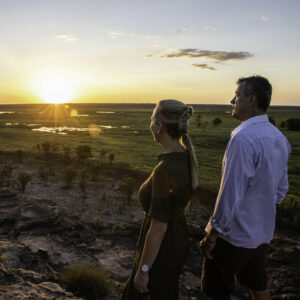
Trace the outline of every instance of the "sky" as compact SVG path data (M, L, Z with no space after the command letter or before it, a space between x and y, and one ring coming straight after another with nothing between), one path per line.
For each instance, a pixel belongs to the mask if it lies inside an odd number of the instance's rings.
M162 99L177 99L189 104L229 104L236 88L236 80L240 77L259 75L267 77L273 86L272 105L300 105L300 0L294 0L157 0L16 0L0 0L0 104L57 102L114 103L155 103Z

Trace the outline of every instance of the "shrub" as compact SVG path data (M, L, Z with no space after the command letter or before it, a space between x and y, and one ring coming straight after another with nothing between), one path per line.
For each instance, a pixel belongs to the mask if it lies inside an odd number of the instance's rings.
M5 261L6 257L1 254L0 255L0 263L3 263ZM0 297L0 299L1 299L1 298Z
M71 148L67 146L63 147L63 162L67 165L69 165L71 162L72 161L71 156Z
M285 128L286 126L286 122L284 121L282 121L279 126L281 128Z
M79 183L79 186L83 194L86 192L86 188L87 184L86 177L87 172L86 169L82 169L81 171L80 169L80 173L79 175L80 179L78 185Z
M67 285L68 290L79 295L80 296L85 298L88 300L97 300L106 295L112 290L110 282L107 271L103 267L99 266L94 266L89 263L81 263L79 264L74 264L69 266L62 272L61 277L62 281Z
M96 229L100 229L102 228L104 224L102 220L98 217L97 218L92 221L94 222L92 222L94 226Z
M77 170L72 166L68 166L62 170L62 179L64 183L64 188L70 188L73 180L75 179L77 174Z
M17 153L17 161L20 163L22 163L25 155L24 151L20 150L17 150L16 155Z
M100 171L101 167L98 163L94 162L90 162L92 163L89 163L88 168L89 173L92 175L92 181L96 181Z
M32 177L31 174L26 173L24 172L20 172L17 177L17 179L19 186L20 191L24 193L26 189L27 184L29 183Z
M13 169L13 165L8 164L4 164L0 169L0 186L9 187L11 183L11 177Z
M287 123L288 130L293 131L300 131L300 119L295 118L291 118L286 121Z
M38 175L40 179L41 179L44 184L48 181L49 174L49 170L44 169L46 168L40 167L38 170Z
M51 156L51 148L52 148L50 143L48 142L44 142L46 143L42 143L41 145L44 152L45 158L48 162L50 160Z
M214 125L218 125L222 123L222 120L220 118L216 118L212 120L212 122Z

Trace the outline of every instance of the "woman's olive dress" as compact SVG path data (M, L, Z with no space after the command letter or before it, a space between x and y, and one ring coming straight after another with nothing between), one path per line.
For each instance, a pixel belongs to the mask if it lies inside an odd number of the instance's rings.
M142 205L144 212L144 216L137 245L137 250L133 269L130 277L127 282L123 295L123 300L134 300L149 299L149 295L143 294L134 289L134 278L138 268L143 251L146 235L150 226L151 221L151 217L164 222L168 223L167 230L156 258L149 273L149 278L150 300L174 300L178 299L178 282L181 269L186 259L188 250L188 234L186 222L184 214L184 209L192 196L190 167L189 156L189 151L184 152L177 152L163 153L158 156L158 163L149 177L141 186L139 190L139 199Z

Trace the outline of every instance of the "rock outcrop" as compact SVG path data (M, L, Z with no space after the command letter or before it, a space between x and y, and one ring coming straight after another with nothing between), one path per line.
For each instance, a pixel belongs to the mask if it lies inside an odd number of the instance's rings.
M76 297L71 293L66 291L63 286L59 281L59 272L62 268L70 263L77 262L81 260L85 260L98 262L96 258L87 251L82 250L82 245L87 246L96 240L96 235L93 230L79 221L66 216L59 211L57 206L53 201L41 199L34 199L17 196L15 192L7 189L0 189L0 250L2 263L0 265L0 297L5 299L82 299Z
M59 300L70 299L82 299L67 291L59 276L61 270L67 265L75 262L86 261L104 266L110 273L114 286L115 294L102 299L119 299L126 280L129 276L134 258L137 239L140 223L137 219L125 224L103 224L103 227L81 222L77 217L72 217L59 210L57 204L52 200L34 198L16 194L13 190L0 189L0 299L12 299L21 300L28 299ZM273 299L300 299L300 267L300 237L284 233L277 233L270 246L268 257L268 265L269 285ZM191 244L190 254L184 267L180 281L180 288L181 300L207 299L200 291L200 283L202 259L199 253L198 243L204 235L204 227L190 226ZM245 289L239 287L234 294L233 299L250 299Z

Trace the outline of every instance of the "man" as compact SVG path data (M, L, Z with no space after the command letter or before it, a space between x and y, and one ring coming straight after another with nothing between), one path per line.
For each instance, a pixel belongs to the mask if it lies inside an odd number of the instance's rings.
M258 76L240 78L237 82L238 87L232 100L232 116L242 122L232 133L224 155L220 188L213 215L206 228L207 235L200 243L201 252L205 255L202 273L202 290L213 299L229 299L234 287L234 277L236 276L240 283L248 287L253 299L271 299L266 287L267 278L265 270L266 248L273 236L275 226L276 204L281 202L284 198L288 189L287 172L287 164L291 149L287 140L276 127L269 122L266 112L271 100L272 86L266 78Z

